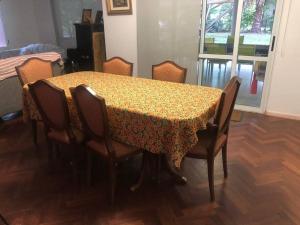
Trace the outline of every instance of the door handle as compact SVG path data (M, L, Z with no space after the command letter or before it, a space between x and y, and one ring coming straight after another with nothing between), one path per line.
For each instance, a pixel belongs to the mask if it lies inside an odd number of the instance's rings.
M271 51L274 51L275 44L276 38L276 36L273 36L272 43Z

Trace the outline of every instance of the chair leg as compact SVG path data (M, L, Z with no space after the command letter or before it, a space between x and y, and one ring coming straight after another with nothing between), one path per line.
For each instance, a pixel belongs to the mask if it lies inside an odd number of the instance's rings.
M226 142L222 149L222 155L223 165L224 177L227 178L228 176L227 160L227 142Z
M57 158L61 158L62 154L61 149L62 151L62 145L60 144L56 144L56 152L55 153Z
M209 158L207 159L208 173L209 187L210 193L210 197L211 201L214 201L215 200L214 189L214 158L212 157L213 158Z
M78 171L77 167L78 169L78 165L77 163L74 159L74 157L70 163L72 169L73 183L76 184L77 184L79 180L78 177Z
M162 158L162 154L159 154L157 157L157 181L158 185L160 182L161 168Z
M112 207L114 205L115 197L116 181L116 168L115 163L112 159L109 163L110 182L110 199Z
M213 76L214 64L215 63L211 62L211 68L210 77L210 81L214 80L213 79Z
M9 225L9 224L5 218L0 214L0 222L1 220L4 225Z
M148 151L144 151L143 153L142 160L141 170L140 175L138 179L137 183L136 183L129 189L133 192L140 188L142 184L144 181L145 176L147 171L146 172L147 168L148 165L145 165L149 163L149 153L146 152Z
M212 62L209 62L208 73L207 79L207 83L209 83L211 78L209 77L211 77L211 73L212 67L213 66Z
M48 165L49 171L53 172L54 168L53 161L53 144L46 136L46 140L48 151Z
M87 151L87 185L90 186L91 184L92 168L92 153L89 151Z
M47 137L46 143L47 141L48 153L48 160L49 162L53 160L53 144Z
M31 120L32 129L33 141L34 145L37 145L37 121L35 120Z

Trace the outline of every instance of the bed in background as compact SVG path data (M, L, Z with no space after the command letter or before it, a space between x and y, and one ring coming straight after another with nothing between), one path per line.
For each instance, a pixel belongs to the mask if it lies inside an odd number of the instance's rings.
M50 45L37 44L33 44L20 49L9 50L0 53L0 118L7 114L17 112L22 110L22 88L19 79L15 70L15 67L22 64L26 59L33 57L38 57L43 59L52 61L54 75L61 75L63 72L63 67L64 51L56 46Z

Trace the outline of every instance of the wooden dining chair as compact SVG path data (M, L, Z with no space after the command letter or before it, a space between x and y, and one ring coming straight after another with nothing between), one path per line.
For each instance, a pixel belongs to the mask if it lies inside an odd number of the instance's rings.
M70 124L69 111L65 94L64 90L57 87L52 84L46 80L39 80L34 83L28 83L30 93L33 99L42 118L44 125L45 133L49 151L48 158L50 161L53 156L53 150L55 146L60 145L65 145L72 149L71 155L72 159L72 163L76 163L79 160L76 158L78 155L78 144L83 143L84 139L84 135L77 129L73 128ZM73 164L74 174L75 175L76 164Z
M210 194L211 201L214 201L215 197L214 192L214 160L217 154L222 150L223 168L224 172L224 176L226 179L228 175L227 168L227 145L229 128L231 116L233 111L238 92L240 85L240 83L237 77L233 77L225 88L221 96L218 107L216 115L213 122L207 124L207 129L205 130L198 131L197 135L199 140L197 144L188 152L187 157L195 158L200 159L204 159L207 161L208 171L208 175Z
M16 67L17 74L22 86L27 83L34 82L41 79L45 79L49 78L53 76L52 63L51 61L44 60L36 57L32 57L34 58L27 59L24 63L19 66ZM33 141L36 146L37 143L37 122L36 120L32 120L32 122Z
M103 63L103 71L104 73L108 73L120 75L132 76L133 72L133 63L131 63L127 61L120 57L114 57L108 60Z
M186 68L183 68L171 61L166 61L159 64L155 65L152 66L152 79L157 80L173 82L180 83L185 83L187 70Z
M113 140L110 136L107 111L106 104L104 98L97 96L93 90L85 85L79 85L78 87L70 89L72 96L78 111L79 117L82 123L84 131L88 139L86 143L88 150L88 166L87 173L88 183L90 183L91 179L92 162L91 157L91 152L97 153L99 156L108 162L109 168L110 184L111 188L110 195L110 199L113 205L115 196L116 176L116 169L118 162L140 153L141 153L139 149L128 145L118 141Z

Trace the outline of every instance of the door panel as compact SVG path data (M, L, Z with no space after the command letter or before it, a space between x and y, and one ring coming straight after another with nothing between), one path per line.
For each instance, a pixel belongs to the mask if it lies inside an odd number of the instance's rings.
M254 107L260 107L264 84L267 64L267 62L259 61L249 61L241 60L243 61L238 61L238 66L236 70L236 73L242 82L241 83L240 90L238 95L237 102L238 105L242 105Z
M282 0L230 0L226 1L220 0L203 0L203 10L202 23L199 60L199 72L201 79L198 80L202 85L223 88L232 76L238 75L242 83L237 100L237 105L244 106L248 109L252 107L256 111L263 108L262 102L264 102L266 93L265 88L268 87L268 72L273 60L272 47L275 43L274 26L276 29L279 23L278 18L280 14L279 10L278 3L283 4Z
M207 54L228 55L233 55L233 49L235 29L235 17L232 15L236 15L237 12L236 1L228 1L221 4L217 1L205 0L203 5L205 8L204 16L205 15L204 31L204 45L201 53Z
M199 63L203 64L202 65L202 72L203 76L202 77L202 85L207 86L219 88L223 89L229 80L230 80L231 68L232 61L231 60L223 59L212 59L204 58L206 59L201 59Z
M240 29L240 38L244 41L239 43L237 66L236 74L238 75L242 82L240 91L237 100L237 104L259 108L261 104L267 66L269 59L269 49L271 44L272 38L273 25L276 7L276 0L265 0L255 1L243 0L243 5Z

